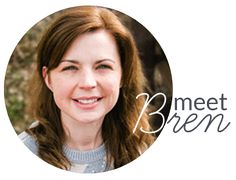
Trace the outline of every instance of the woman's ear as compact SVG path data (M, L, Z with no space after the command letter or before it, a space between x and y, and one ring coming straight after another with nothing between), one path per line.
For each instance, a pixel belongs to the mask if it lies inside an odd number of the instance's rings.
M44 81L47 86L50 90L52 90L51 85L50 78L48 72L48 68L45 66L43 66L42 71L42 75L44 79Z

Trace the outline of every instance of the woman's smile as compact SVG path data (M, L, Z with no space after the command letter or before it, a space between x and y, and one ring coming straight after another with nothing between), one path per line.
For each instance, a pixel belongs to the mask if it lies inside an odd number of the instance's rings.
M72 99L77 107L83 110L91 110L96 108L98 104L102 99L102 97L100 96L84 96L82 97L77 98L73 99L75 98Z

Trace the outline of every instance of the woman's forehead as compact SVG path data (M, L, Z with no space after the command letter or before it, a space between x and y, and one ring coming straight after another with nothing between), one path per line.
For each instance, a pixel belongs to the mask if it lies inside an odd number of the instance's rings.
M87 32L76 37L69 47L68 47L61 60L78 60L82 61L83 59L87 60L92 59L97 60L110 59L114 61L118 60L119 58L119 53L117 45L114 36L106 30L101 29L103 30L99 30L91 32Z

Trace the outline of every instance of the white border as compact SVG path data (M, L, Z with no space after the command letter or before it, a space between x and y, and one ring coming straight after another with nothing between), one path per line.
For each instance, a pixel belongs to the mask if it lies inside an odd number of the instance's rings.
M185 180L190 179L235 179L235 165L236 160L235 135L235 110L236 104L235 91L235 63L236 55L235 51L236 33L235 17L236 13L233 1L161 1L148 2L144 1L98 1L92 0L82 1L74 0L60 1L56 0L44 1L9 0L0 4L1 31L0 36L1 84L0 105L1 112L0 129L1 146L0 151L0 179L6 178L31 179L43 179L47 178L64 179L76 179L80 178L87 179L97 178L110 179L130 178L177 179ZM227 105L228 109L225 115L225 121L232 121L231 125L227 131L223 133L197 131L193 133L173 133L171 124L166 126L157 142L143 155L138 159L122 168L110 172L92 175L88 174L79 174L62 171L49 165L35 157L18 139L8 119L4 102L3 89L5 72L11 53L22 36L37 22L53 12L76 5L101 5L119 10L139 21L155 36L162 47L168 59L172 71L174 87L174 96L188 97L217 97L223 92L228 98ZM171 114L175 113L172 108Z

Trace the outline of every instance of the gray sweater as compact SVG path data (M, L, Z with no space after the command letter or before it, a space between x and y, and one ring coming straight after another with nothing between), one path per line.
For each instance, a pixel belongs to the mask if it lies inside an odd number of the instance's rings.
M72 167L71 165L70 171L74 172L87 173L95 173L107 171L113 169L111 168L107 168L106 165L106 153L105 146L104 144L99 147L93 150L85 151L80 151L72 149L66 146L63 146L63 150L65 155L71 163ZM38 155L37 141L31 136L25 132L22 132L19 136L19 137L28 148L36 155Z

